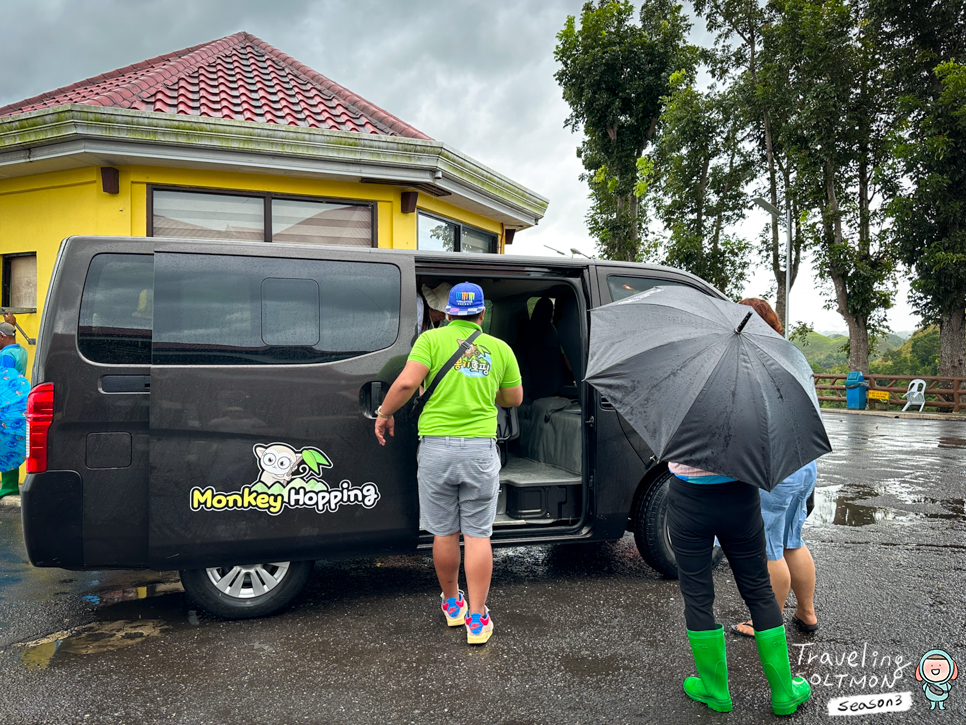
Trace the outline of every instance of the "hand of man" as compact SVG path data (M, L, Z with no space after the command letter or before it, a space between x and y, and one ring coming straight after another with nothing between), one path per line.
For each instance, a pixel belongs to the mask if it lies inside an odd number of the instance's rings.
M3 316L4 321L12 325L16 326L16 317L14 313L10 312L5 312Z
M375 434L381 446L385 446L386 443L385 434L388 430L389 436L394 437L394 418L391 416L387 418L377 416L375 423Z

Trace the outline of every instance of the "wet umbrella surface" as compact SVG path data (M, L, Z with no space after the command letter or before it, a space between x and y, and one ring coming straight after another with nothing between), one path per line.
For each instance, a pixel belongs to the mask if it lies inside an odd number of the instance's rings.
M586 380L602 393L637 431L659 459L690 465L770 490L798 468L832 450L821 419L810 367L801 352L778 334L749 307L722 300L681 285L653 289L592 311L589 360Z

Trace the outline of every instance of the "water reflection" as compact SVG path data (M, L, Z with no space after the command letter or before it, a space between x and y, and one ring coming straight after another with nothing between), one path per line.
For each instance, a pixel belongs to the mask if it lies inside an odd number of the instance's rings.
M905 483L886 482L877 486L851 486L846 489L842 484L815 488L815 508L808 520L811 526L833 525L859 527L886 521L904 523L932 519L943 519L950 520L966 518L966 502L962 499L937 499L919 494L920 489ZM896 500L898 506L891 506L875 500L885 498ZM913 509L906 509L901 506L917 506Z

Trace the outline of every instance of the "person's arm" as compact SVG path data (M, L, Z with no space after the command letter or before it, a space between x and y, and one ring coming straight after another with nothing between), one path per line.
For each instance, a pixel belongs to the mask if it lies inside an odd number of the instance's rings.
M512 387L499 389L496 398L496 405L500 407L517 407L521 405L524 397L522 383Z
M393 415L410 399L429 373L429 368L420 362L409 360L403 370L392 385L377 413L375 424L375 434L380 444L384 446L386 442L385 434L387 431L390 437L394 436L394 420Z

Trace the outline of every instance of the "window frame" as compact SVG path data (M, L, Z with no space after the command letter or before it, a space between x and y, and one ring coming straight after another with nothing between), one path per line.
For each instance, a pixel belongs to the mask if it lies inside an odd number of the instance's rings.
M10 305L10 286L12 274L12 258L33 257L36 265L37 252L17 252L3 254L0 264L0 305L5 311L17 314L31 314L37 312L37 307L14 307ZM35 289L37 284L36 271L35 273Z
M456 226L456 232L454 240L454 253L460 254L464 253L462 249L462 241L463 229L469 229L492 238L490 251L484 253L491 254L499 254L499 234L482 229L462 222L420 209L417 209L417 250L419 249L418 244L418 225L419 217L422 216ZM434 250L421 250L424 251L436 251ZM477 253L475 252L465 252L468 253Z
M378 225L377 202L373 201L333 197L323 197L270 192L203 187L196 187L164 184L164 185L146 184L146 236L154 238L153 218L154 214L154 191L162 191L209 194L219 196L242 196L263 198L263 216L264 242L272 244L272 203L273 199L351 205L369 207L371 223L370 248L378 248ZM353 248L349 245L322 245L326 246L343 246Z

